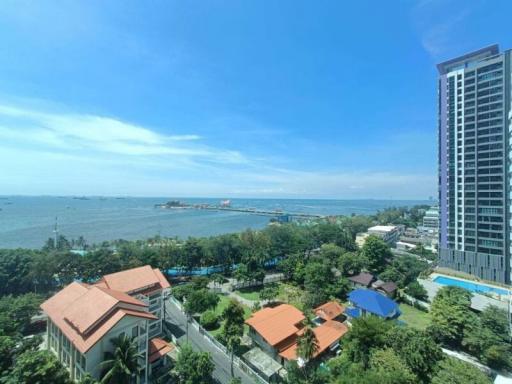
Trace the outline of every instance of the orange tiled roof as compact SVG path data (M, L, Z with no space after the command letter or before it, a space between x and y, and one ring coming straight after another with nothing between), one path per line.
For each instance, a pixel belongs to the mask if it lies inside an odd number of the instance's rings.
M347 326L339 322L330 320L319 326L313 329L318 343L318 349L315 354L314 358L322 353L330 346L341 338L348 330ZM294 343L293 345L281 352L280 351L280 356L288 360L293 360L297 358L296 351L297 353L297 343Z
M151 319L157 318L146 310L147 305L140 301L121 292L116 292L100 287L74 282L67 286L42 304L41 307L52 321L75 346L82 353L87 351L125 316L133 316Z
M159 269L153 269L148 265L110 274L104 276L96 285L127 293L133 293L142 290L148 290L148 288L164 289L170 287L170 285Z
M150 364L151 363L159 359L164 356L168 353L174 350L175 346L171 343L167 342L160 338L154 338L149 341L149 356L148 360Z
M300 329L297 326L305 317L301 311L289 304L282 304L273 308L265 308L253 314L246 322L249 325L265 339L270 345L274 346L296 333Z
M325 320L332 320L337 317L341 315L345 310L344 306L335 301L330 301L316 308L314 311L317 316Z

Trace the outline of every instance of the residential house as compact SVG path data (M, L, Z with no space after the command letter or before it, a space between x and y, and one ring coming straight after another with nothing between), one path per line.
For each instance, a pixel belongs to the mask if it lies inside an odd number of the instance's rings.
M343 314L345 310L345 307L336 301L330 301L314 309L314 312L316 316L315 323L322 324L325 322L333 320L343 322L344 318Z
M363 316L372 315L378 316L385 319L397 319L401 314L398 304L394 301L381 293L368 289L356 289L349 294L349 300L351 307L346 309L345 313L349 319L349 320Z
M370 273L366 272L362 272L357 275L352 276L348 277L349 282L351 283L354 288L369 288L374 281L376 280L375 276Z
M380 280L378 280L372 284L372 289L373 289L385 295L390 298L394 298L395 297L397 292L398 292L398 287L396 283L392 282L387 282Z
M102 373L100 364L105 358L105 353L114 351L111 340L121 335L133 337L142 356L140 363L141 371L132 381L141 384L147 383L153 367L166 362L159 361L166 349L162 344L170 345L162 339L158 338L162 330L162 306L163 298L169 291L170 285L160 271L149 266L146 266L105 276L97 283L92 285L78 282L73 282L44 302L41 307L48 318L47 327L47 348L54 353L69 371L71 379L79 381L88 373L98 381ZM148 353L153 356L150 362Z
M246 322L249 326L249 335L255 344L275 360L282 364L292 360L297 360L296 349L297 351L297 339L303 332L303 321L305 317L301 311L288 304L282 304L273 308L265 308L253 314ZM315 355L315 358L328 350L332 350L338 347L339 339L349 330L345 325L335 320L329 319L313 329L318 342L319 347ZM334 314L334 312L324 317L328 318ZM320 309L319 313L324 314Z

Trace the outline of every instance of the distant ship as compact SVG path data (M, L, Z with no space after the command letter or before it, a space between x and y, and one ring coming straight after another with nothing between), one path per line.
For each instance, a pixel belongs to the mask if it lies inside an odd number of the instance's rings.
M224 208L230 207L231 205L231 200L227 199L229 200L223 200L220 202L220 206Z

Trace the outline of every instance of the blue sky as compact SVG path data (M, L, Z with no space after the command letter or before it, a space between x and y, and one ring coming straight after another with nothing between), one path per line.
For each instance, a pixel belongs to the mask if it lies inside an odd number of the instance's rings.
M505 1L313 1L105 1L13 1L3 1L0 10L0 189L0 194L49 194L163 196L361 198L421 199L436 195L436 62L497 42L503 48L512 48L510 29L511 2Z

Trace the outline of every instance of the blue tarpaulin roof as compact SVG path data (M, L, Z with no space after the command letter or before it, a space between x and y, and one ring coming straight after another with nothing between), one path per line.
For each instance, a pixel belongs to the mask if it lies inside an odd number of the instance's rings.
M354 318L358 318L360 315L360 310L357 308L347 308L344 313L349 317Z
M397 303L385 296L375 291L367 289L356 289L349 294L349 299L356 307L381 317L390 318L397 318L401 313Z

